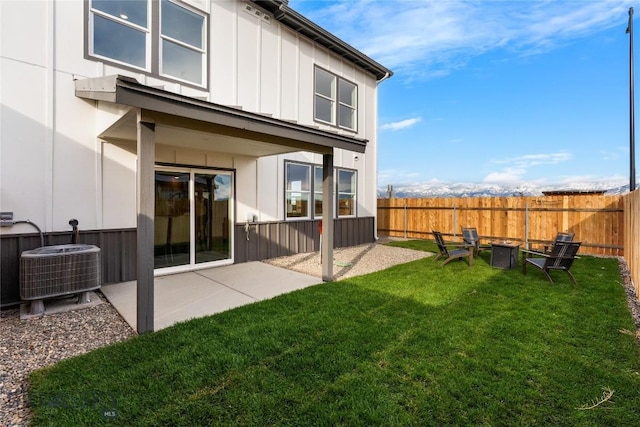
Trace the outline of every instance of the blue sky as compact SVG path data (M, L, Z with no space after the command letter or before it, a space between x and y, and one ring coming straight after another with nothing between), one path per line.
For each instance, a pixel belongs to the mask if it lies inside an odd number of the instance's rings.
M573 187L584 183L623 185L629 183L629 37L626 33L630 1L500 1L354 0L336 1L289 0L290 7L392 70L396 74L379 86L379 186L416 184L433 181L516 185L530 183L541 185ZM635 7L634 32L636 49L640 44L640 7Z

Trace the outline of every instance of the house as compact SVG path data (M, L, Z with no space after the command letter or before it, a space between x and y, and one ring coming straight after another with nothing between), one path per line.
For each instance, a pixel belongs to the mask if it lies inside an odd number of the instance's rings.
M101 247L103 283L138 279L138 310L144 312L140 296L149 295L152 312L153 276L318 250L320 220L323 225L325 260L334 248L371 242L375 239L377 152L377 85L393 73L290 8L286 0L149 0L127 1L86 0L0 1L1 71L0 221L2 306L19 301L18 277L20 252L37 246L69 243L71 220L78 220L79 241ZM323 278L332 279L331 263L324 263Z

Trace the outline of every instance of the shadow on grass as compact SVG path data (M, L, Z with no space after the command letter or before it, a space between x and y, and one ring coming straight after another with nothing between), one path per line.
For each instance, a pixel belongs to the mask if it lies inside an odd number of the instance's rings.
M312 287L213 316L197 319L74 358L33 374L31 392L34 425L186 425L535 425L632 425L637 422L636 408L640 405L640 355L634 338L619 330L635 328L628 311L615 260L583 257L574 266L578 287L574 287L561 275L553 285L534 274L491 269L482 257L469 269L464 261L441 267L427 258L371 274ZM576 409L600 398L603 386L614 390L614 398L591 410Z

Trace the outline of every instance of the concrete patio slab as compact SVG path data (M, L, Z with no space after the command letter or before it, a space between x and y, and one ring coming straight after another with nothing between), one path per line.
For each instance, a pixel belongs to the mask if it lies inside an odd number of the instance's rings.
M274 297L278 295L311 286L322 282L319 278L260 262L251 262L170 275L156 277L154 281L154 330L159 330L181 321L222 312L239 306ZM137 296L136 281L126 282L102 286L101 291L132 328L137 330Z

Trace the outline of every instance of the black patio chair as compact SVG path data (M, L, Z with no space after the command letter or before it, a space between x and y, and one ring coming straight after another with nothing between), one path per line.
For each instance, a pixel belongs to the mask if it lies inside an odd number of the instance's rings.
M554 243L559 241L564 242L572 242L575 235L575 233L567 232L558 232L554 240ZM545 253L550 253L553 246L554 245L545 245L543 251Z
M574 286L576 285L575 279L570 270L580 246L582 242L574 242L556 241L549 253L539 252L526 250L522 250L522 273L526 275L526 267L528 263L541 270L549 281L554 283L549 273L552 270L561 270L566 272ZM531 257L527 257L528 253Z
M441 253L433 259L435 261L444 257L444 262L440 265L443 266L453 260L468 257L468 263L470 268L473 264L473 247L462 245L448 245L445 243L441 233L437 231L432 231L437 245Z
M462 227L462 234L463 242L464 246L471 247L474 249L474 254L479 254L483 250L489 249L492 247L489 245L484 245L480 244L480 240L477 231L476 227Z

